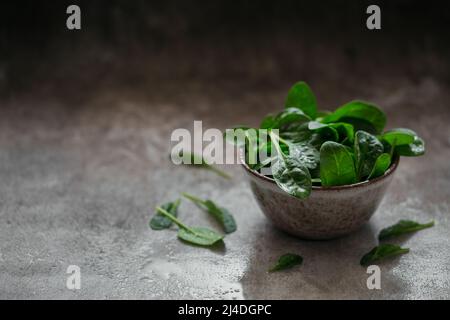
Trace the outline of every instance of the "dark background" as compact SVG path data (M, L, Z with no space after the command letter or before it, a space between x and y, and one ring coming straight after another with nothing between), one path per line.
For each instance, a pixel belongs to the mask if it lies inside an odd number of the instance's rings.
M339 68L341 73L373 72L373 66L397 70L408 74L413 81L429 73L447 82L449 78L448 68L428 55L448 56L449 50L448 42L450 10L445 1L298 1L292 0L270 1L228 1L224 0L168 1L98 1L3 1L1 5L0 36L0 85L4 95L12 94L17 89L28 90L37 81L59 81L62 77L68 86L80 85L87 78L97 82L107 73L119 72L114 78L127 77L139 82L141 68L130 64L140 62L144 64L165 65L148 76L154 79L181 78L186 79L201 78L217 82L236 77L245 77L264 85L276 86L283 82L292 82L301 78L315 85L312 73L320 72L322 68ZM365 26L367 5L380 4L382 12L382 31L370 31ZM82 11L82 31L68 31L65 25L67 15L65 11L69 4L78 4ZM412 55L428 56L428 60L411 64L404 61ZM267 67L267 61L271 61L277 74L258 71Z

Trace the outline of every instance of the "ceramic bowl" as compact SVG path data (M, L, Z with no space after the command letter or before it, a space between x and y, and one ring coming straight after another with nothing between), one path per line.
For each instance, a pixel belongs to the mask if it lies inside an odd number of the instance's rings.
M321 240L336 238L352 233L368 221L377 209L389 185L398 166L399 158L395 159L383 176L367 181L349 185L330 187L321 187L313 186L309 198L303 200L294 197L286 193L279 188L273 179L250 169L245 162L241 153L241 163L249 179L251 189L259 206L267 218L278 228L290 234L304 239Z

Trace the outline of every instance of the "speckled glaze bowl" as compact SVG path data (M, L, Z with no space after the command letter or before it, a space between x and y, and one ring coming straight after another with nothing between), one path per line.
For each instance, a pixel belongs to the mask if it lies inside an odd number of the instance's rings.
M392 179L400 159L395 159L390 167L383 176L371 180L350 185L331 187L313 187L309 198L302 200L294 197L281 190L276 184L274 180L250 169L243 159L241 153L241 162L249 179L251 188L261 209L268 219L278 228L290 234L304 239L321 240L332 239L352 233L368 221L377 209Z

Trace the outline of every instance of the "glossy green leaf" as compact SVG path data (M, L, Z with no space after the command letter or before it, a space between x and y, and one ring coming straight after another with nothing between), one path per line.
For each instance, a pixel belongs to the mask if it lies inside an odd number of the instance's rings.
M207 228L201 227L191 227L188 229L180 228L178 232L178 237L183 240L196 245L205 246L211 246L222 240L223 236L214 231Z
M210 246L222 240L223 236L212 230L204 227L190 227L186 225L177 218L164 209L160 207L156 207L157 212L161 214L169 219L174 223L178 225L179 229L178 233L178 237L183 240L191 243L197 245L206 246Z
M391 244L381 244L375 247L371 251L364 255L360 261L361 266L366 266L376 261L387 258L407 253L409 252L409 248L401 248L400 246Z
M339 135L337 130L332 126L327 124L323 124L315 121L310 121L308 125L308 128L313 131L317 132L321 137L325 137L324 141L325 140L336 141L336 143L339 139Z
M335 142L327 141L322 146L320 150L320 176L323 186L334 186L352 184L357 182L355 168L353 158L352 156L345 146Z
M310 117L300 110L296 108L288 108L274 116L269 116L265 118L262 122L260 126L261 129L279 129L290 125L297 124L301 124L310 121Z
M381 135L381 139L385 140L386 141L391 145L393 146L408 145L414 142L414 140L417 135L415 132L409 129L401 128L397 128L395 129L389 130L384 133Z
M154 230L161 230L169 228L172 225L172 221L168 218L162 214L158 212L156 212L156 213L152 218L150 221L149 226ZM177 217L177 210L179 206L180 203L180 199L177 199L176 201L163 204L161 207L175 217Z
M395 152L397 155L404 156L412 157L419 156L425 154L425 145L424 140L417 136L414 138L414 142L408 145L396 146L395 148Z
M291 158L295 158L306 167L309 169L315 169L318 165L320 159L320 155L318 150L308 143L293 143L285 141L289 148L289 154Z
M278 159L272 166L272 174L275 181L280 188L292 196L303 199L308 197L311 192L312 186L310 173L309 173L308 169L295 154L287 155L283 153L278 143L278 138L272 132L271 135L272 141L278 153Z
M289 269L295 267L293 266L301 265L303 261L303 259L300 255L288 253L289 254L285 254L280 257L275 265L269 269L269 272L273 272L278 271Z
M317 114L317 103L316 98L310 87L306 83L301 81L293 85L289 91L286 99L285 106L287 108L297 108L313 119L315 119Z
M342 106L337 109L331 114L324 117L322 121L323 123L342 122L347 122L354 125L356 129L360 125L366 122L375 129L376 133L381 133L385 127L386 121L386 116L384 112L379 108L376 105L361 101L352 101ZM358 121L352 123L351 119L357 119ZM359 121L365 121L363 122L357 122Z
M385 240L385 239L397 236L408 233L410 233L429 228L434 226L434 221L425 224L421 224L414 221L408 220L400 220L398 223L387 228L381 230L379 234L379 240Z
M382 153L377 159L370 174L368 178L369 180L383 175L389 167L391 163L391 158L389 154L385 153Z
M363 131L357 131L355 135L354 149L356 162L356 169L358 181L365 177L369 176L379 156L383 153L384 149L383 145L375 136Z
M207 199L203 200L187 193L183 193L183 196L193 202L205 211L211 215L220 223L224 230L227 234L231 233L237 230L237 225L234 218L230 212L226 209L217 205L212 201Z

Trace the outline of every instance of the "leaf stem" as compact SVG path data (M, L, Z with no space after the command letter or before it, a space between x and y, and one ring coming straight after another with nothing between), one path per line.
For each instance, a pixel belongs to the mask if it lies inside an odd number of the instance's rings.
M179 220L167 211L164 209L158 206L157 208L156 206L156 210L163 215L179 226L179 227L187 230L193 233L195 233L192 229L184 224Z
M182 193L183 196L188 199L192 201L197 204L201 204L204 205L205 203L205 201L197 197L187 193Z

